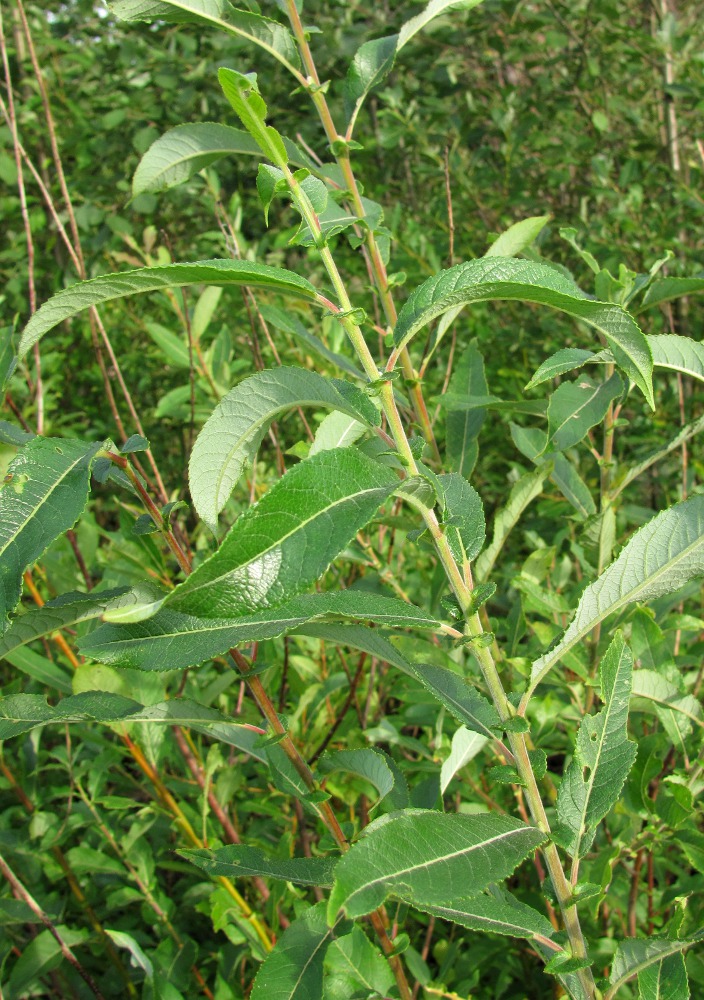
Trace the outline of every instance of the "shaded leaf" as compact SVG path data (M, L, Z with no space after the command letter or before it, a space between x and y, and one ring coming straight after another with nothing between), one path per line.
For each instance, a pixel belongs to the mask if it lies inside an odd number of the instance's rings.
M89 594L77 593L68 593L26 613L15 618L6 633L0 640L0 659L16 648L61 629L99 618L114 599L129 592L129 588L117 588L105 591L94 591Z
M628 739L627 726L633 667L633 658L621 632L617 632L600 664L601 696L605 707L594 716L585 716L578 731L573 759L565 773L557 797L557 812L560 825L560 843L574 859L583 857L591 847L598 825L618 801L627 776L636 757L637 744Z
M595 382L584 375L576 381L563 383L551 394L548 406L548 444L560 451L565 450L580 442L591 428L602 421L612 401L622 393L623 385L620 376L615 373L605 382Z
M475 574L478 579L485 579L489 576L509 534L533 499L541 493L545 479L551 471L550 464L543 463L533 472L526 473L512 486L507 503L495 514L492 541L475 562Z
M580 349L566 348L557 352L544 361L537 370L525 388L529 390L549 380L580 367L596 357L594 352Z
M411 673L455 718L473 732L481 734L489 738L495 738L494 730L502 730L501 721L494 706L465 679L451 670L432 664L422 664L408 663Z
M424 905L419 908L428 913L476 931L495 933L520 938L533 938L537 935L549 939L555 931L549 920L538 911L516 899L507 890L495 888L487 893L456 898L438 905Z
M379 951L369 940L359 926L354 926L351 933L337 939L328 948L325 960L326 971L325 984L325 1000L347 1000L361 989L384 998L393 986L394 978L386 960Z
M589 488L566 456L559 452L546 451L547 445L547 433L537 428L525 428L510 422L511 437L520 452L538 466L544 461L550 461L554 467L549 477L565 498L583 518L596 514L596 507Z
M639 1000L689 1000L690 993L688 980L684 958L680 953L664 959L660 962L650 966L638 974Z
M318 770L322 773L327 774L340 770L354 774L370 782L380 792L377 804L388 797L390 806L399 810L408 806L408 789L405 779L395 763L387 754L376 748L362 748L358 749L341 750L325 753L318 762Z
M653 356L653 362L656 367L679 372L704 382L704 344L686 337L669 334L663 335L651 335L647 337Z
M446 447L448 460L452 470L466 477L470 476L478 456L478 437L486 417L486 408L480 407L472 410L456 408L448 404L446 419ZM488 396L488 387L485 376L483 358L474 341L462 352L448 385L448 392L452 397L474 399Z
M643 299L642 305L638 311L673 300L679 297L704 292L704 275L692 277L666 277L653 282L649 287Z
M482 750L488 741L487 737L471 731L462 725L453 735L450 754L442 764L440 778L440 790L443 795L455 775Z
M251 994L251 1000L322 1000L323 982L323 964L326 951L334 936L334 930L328 927L325 916L325 903L319 903L306 911L286 929L273 950L266 958L256 976Z
M474 560L483 547L485 539L485 521L483 505L480 497L476 490L458 473L452 473L439 476L444 502L444 520L448 526L447 531L448 540L456 558L463 562L463 556L468 560Z
M222 876L230 878L258 876L267 877L303 885L311 885L327 887L332 886L334 869L338 859L321 857L282 858L268 855L259 848L242 845L228 845L216 850L197 849L193 850L181 849L178 853L211 876Z
M704 929L686 939L671 940L662 938L636 939L627 939L619 943L613 962L609 979L610 987L605 994L605 1000L615 997L620 986L637 975L642 975L645 970L673 955L681 953L704 938Z

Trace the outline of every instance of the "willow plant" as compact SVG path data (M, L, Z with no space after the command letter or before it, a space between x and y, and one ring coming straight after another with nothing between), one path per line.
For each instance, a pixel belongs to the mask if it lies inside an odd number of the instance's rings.
M325 137L318 153L285 137L267 121L267 76L221 67L218 81L242 128L215 122L177 126L146 152L134 177L134 194L173 188L231 154L259 159L256 187L267 218L288 201L301 223L289 243L296 270L235 258L158 265L85 280L60 292L35 311L6 360L6 378L17 377L43 336L80 312L123 297L186 286L241 286L260 298L273 326L298 336L340 378L285 363L244 378L222 396L196 438L188 468L189 495L202 524L188 539L134 460L149 444L137 435L122 445L25 435L0 492L1 655L80 622L79 654L97 662L177 677L171 699L149 706L110 691L84 690L49 705L42 695L17 695L0 700L0 736L6 739L55 722L156 723L194 730L252 756L327 834L313 856L283 858L243 843L209 850L187 832L182 855L213 878L250 877L315 888L318 902L304 905L278 940L238 893L232 896L253 955L260 961L251 1000L389 996L410 1000L419 965L403 955L428 918L523 941L533 961L573 1000L631 996L635 978L642 1000L689 997L684 954L703 934L683 901L661 933L624 937L607 916L614 865L685 823L683 865L699 842L691 801L702 786L700 707L688 684L642 654L644 613L662 647L670 616L678 615L678 637L700 626L678 612L681 590L704 571L704 497L698 492L655 514L624 540L616 514L630 484L701 430L701 417L635 463L614 458L624 414L656 409L654 377L673 372L704 381L704 351L687 337L644 334L634 315L696 289L696 281L658 276L667 256L644 275L605 272L564 230L564 236L595 272L595 296L582 290L564 267L543 259L531 244L549 220L541 216L516 224L495 240L484 257L450 266L406 294L402 277L386 272L392 245L381 205L365 197L353 161L365 162L357 137L366 98L387 77L405 46L438 16L469 18L476 3L432 1L396 33L362 44L341 84L341 102L318 74L300 2L280 0L277 20L215 0L116 0L111 9L122 20L173 23L229 33L280 64L313 105ZM453 741L454 774L481 751L492 762L482 797L466 809L436 793L432 803L415 797L398 762L377 746L329 750L306 762L304 734L291 727L270 686L272 663L257 664L251 644L301 635L360 651L400 672L460 724ZM68 594L31 611L20 605L24 572L82 515L92 478L130 492L145 508L140 530L157 530L175 561L170 584ZM441 402L444 428L436 437L419 371L419 336L432 328L430 350L438 356L459 311L475 303L501 300L543 307L563 313L565 337L584 345L553 352L531 377L523 400L501 400L488 392L479 342L461 353ZM522 582L538 618L546 605L558 623L533 629L546 648L536 658L495 616L522 596L498 571L507 538L526 510L547 489L570 511L573 603L567 605L553 560ZM276 419L301 407L330 412L297 460L231 526L231 500ZM487 414L529 421L497 425L528 462L486 535L483 501L471 483L481 425ZM265 721L257 731L184 694L187 673L214 659L245 682ZM644 705L662 722L670 755L668 793L682 806L677 821L641 776L631 791ZM431 558L443 576L442 614L410 601L405 583L391 568L389 546L397 535L407 565ZM378 789L377 819L352 829L326 785L330 773L350 772ZM334 586L357 538L373 549L369 527L389 525L371 556L389 590ZM545 694L566 696L569 749L559 770L547 766L551 748L538 722ZM344 271L350 245L362 254L379 316L370 315ZM334 321L343 329L355 360L332 349L304 327ZM328 963L334 947L353 957L350 978L332 982ZM579 453L600 464L596 496L580 473ZM638 606L656 601L658 623ZM401 503L416 525L397 519Z

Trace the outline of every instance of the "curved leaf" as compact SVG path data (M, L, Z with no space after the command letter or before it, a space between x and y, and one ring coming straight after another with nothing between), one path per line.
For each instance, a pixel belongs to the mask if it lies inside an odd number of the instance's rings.
M109 5L112 12L119 18L126 21L164 21L168 23L193 23L216 27L225 32L247 39L263 49L286 65L296 67L300 64L296 43L288 30L276 21L248 11L236 9L226 0L114 0Z
M260 876L291 882L296 884L329 887L333 885L333 874L338 858L316 857L283 858L268 855L259 848L242 845L228 845L217 850L197 849L187 849L179 850L179 854L211 876L222 876L230 878Z
M475 574L478 579L485 579L489 576L509 534L529 504L541 493L544 481L551 471L551 463L542 463L535 471L524 474L512 487L506 505L497 512L494 519L494 529L491 543L481 554L475 564Z
M650 405L654 407L652 383L652 359L646 338L631 315L620 306L589 299L573 281L547 264L499 257L489 257L462 263L427 280L412 293L400 312L394 333L394 339L397 350L405 346L416 333L429 322L454 306L489 300L515 300L543 304L579 319L596 329L605 337L617 363L644 394Z
M206 122L180 125L170 130L156 140L143 155L133 177L132 190L134 196L146 192L155 192L172 188L190 179L194 174L225 156L242 154L261 158L263 154L259 146L247 132L225 124ZM284 138L289 160L299 166L306 166L308 162L295 144Z
M649 287L643 299L642 306L637 311L641 311L652 306L670 301L682 296L704 292L704 275L692 277L666 277L653 282Z
M647 337L652 353L655 367L677 371L704 382L704 344L686 337L670 334L663 335L651 335Z
M602 421L612 401L623 393L623 384L619 375L615 372L607 381L596 382L586 376L582 376L573 382L563 382L550 396L547 413L548 421L548 440L546 446L551 446L559 451L564 451L580 442L591 428Z
M328 902L328 921L333 922L341 909L351 918L364 915L382 904L389 894L413 905L438 905L455 898L464 888L468 895L477 894L490 884L508 877L522 861L547 839L543 833L508 816L493 814L480 815L446 814L420 810L409 810L371 826L365 834L339 861L335 871L335 884Z
M531 217L515 223L499 235L486 252L484 257L514 257L528 247L537 237L551 219L550 215Z
M539 682L567 652L607 616L637 601L645 602L676 591L690 580L704 574L704 494L700 494L661 512L632 536L615 561L583 593L572 621L557 644L533 663L529 690L523 700L524 705Z
M43 335L60 323L91 307L120 298L161 289L199 284L224 285L246 285L266 288L309 299L315 298L316 292L310 282L294 273L280 268L244 261L216 259L190 263L179 263L105 275L78 283L59 292L40 307L23 330L18 348L18 355L21 359Z
M450 754L442 764L440 778L440 791L442 796L455 775L482 750L488 741L487 737L471 731L464 726L460 726L453 735Z
M83 510L88 496L91 461L100 448L101 444L87 444L76 440L35 437L26 444L11 463L0 487L0 635L4 634L8 625L7 616L17 605L20 599L23 573L44 552L51 542L73 526Z
M472 561L477 557L485 542L485 517L481 498L475 489L458 473L449 473L437 477L442 489L444 504L444 512L443 519L447 526L448 539L456 558Z
M271 424L282 412L297 406L318 406L343 412L368 425L379 425L379 412L366 394L349 383L325 377L314 372L292 367L284 367L273 370L259 372L241 382L220 401L200 432L193 448L189 464L189 487L196 511L215 533L217 525L217 518L227 502L247 462L252 461L260 444Z
M393 760L377 747L334 751L323 754L318 764L318 768L321 773L327 774L340 770L357 775L372 784L380 794L376 804L388 797L391 807L399 809L404 808L408 805L408 788L404 777Z
M629 939L620 942L616 951L609 980L610 987L604 994L606 1000L616 996L621 986L629 980L651 966L664 960L670 956L683 952L704 939L704 930L700 930L689 938L673 940L661 938Z
M101 626L77 644L92 658L104 663L114 663L146 670L170 670L192 666L223 653L239 643L272 639L310 622L350 618L372 621L382 625L401 627L438 627L436 619L422 611L397 599L356 591L302 596L274 608L265 608L258 613L235 619L202 619L163 608L154 616L144 621L121 625L107 624ZM382 637L371 631L372 642L382 642Z

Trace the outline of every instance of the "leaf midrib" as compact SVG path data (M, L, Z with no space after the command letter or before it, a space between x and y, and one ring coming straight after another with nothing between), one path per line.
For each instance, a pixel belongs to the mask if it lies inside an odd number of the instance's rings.
M427 862L416 864L406 868L400 869L366 883L355 890L346 900L346 904L360 894L375 886L387 884L391 880L416 871L420 869L429 869L440 863L446 862L458 857L469 855L476 850L483 848L517 834L524 834L531 827L517 827L517 828L497 835L470 846L433 859ZM390 889L393 893L393 884Z
M351 494L347 494L325 507L319 509L311 516L302 521L294 528L244 562L231 566L226 572L199 585L182 590L178 589L164 602L167 607L173 603L179 594L188 595L196 594L205 589L209 589L221 583L234 572L245 568L280 547L289 539L306 528L321 516L346 503L374 493L384 494L386 489L390 493L393 487L386 487L377 486L364 489ZM178 609L177 603L174 610ZM217 554L211 558L217 558Z
M49 489L42 497L37 505L32 507L28 515L21 523L16 530L12 530L6 542L0 548L0 559L7 550L12 542L17 540L24 531L31 520L37 515L39 511L49 500L55 491L69 474L86 458L89 453L85 451L82 455L78 456L59 478L54 481ZM5 490L13 489L10 483L5 488Z

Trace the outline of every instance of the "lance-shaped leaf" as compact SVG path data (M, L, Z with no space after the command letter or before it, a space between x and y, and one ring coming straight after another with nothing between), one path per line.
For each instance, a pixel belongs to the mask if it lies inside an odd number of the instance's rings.
M644 297L642 305L638 311L660 304L671 301L679 297L704 292L704 274L693 277L666 277L653 282L649 287Z
M327 948L334 938L335 930L328 927L325 917L325 903L319 903L299 917L286 929L273 950L266 958L256 976L251 994L251 1000L323 1000L323 964ZM341 934L350 928L344 926L338 928Z
M508 536L529 504L541 493L544 481L551 472L551 463L543 463L535 471L525 474L512 486L507 503L495 515L492 541L482 553L475 563L475 572L478 579L486 579L490 574Z
M215 850L200 849L190 850L180 850L178 853L211 876L223 876L229 878L260 876L291 882L296 884L331 887L333 883L333 872L339 858L314 857L286 858L271 856L258 848L244 845L229 845Z
M700 494L661 512L632 536L615 561L583 593L572 621L556 645L533 663L530 687L523 700L524 705L537 685L557 662L607 616L637 601L644 602L676 591L690 580L704 574L704 495Z
M146 620L123 624L104 624L78 642L79 648L92 658L104 663L113 663L145 670L172 670L195 665L225 652L239 643L272 639L315 620L361 619L388 626L438 628L437 620L420 609L394 598L350 590L343 592L302 596L273 608L264 608L259 612L236 619L204 619L176 612L166 606Z
M381 953L368 939L361 927L354 926L351 933L335 940L328 948L325 961L326 970L325 981L325 1000L347 1000L351 997L388 997L393 986L394 978L388 963Z
M548 919L537 910L519 901L506 890L498 887L492 887L488 892L463 898L459 897L437 905L425 905L417 907L423 911L473 930L500 934L518 938L550 938L554 932L554 928Z
M456 305L489 300L516 300L546 305L583 321L601 333L611 349L617 363L642 392L653 409L652 359L647 339L629 313L620 306L592 300L568 277L546 264L500 257L488 257L459 264L427 280L412 293L400 312L394 333L397 350L406 345L417 332L433 319Z
M319 453L295 466L235 522L217 552L197 568L164 602L173 610L201 617L234 618L284 601L300 592L320 577L333 560L373 516L398 483L394 473L351 449L337 449Z
M101 445L84 443L76 440L35 437L29 441L10 464L0 489L0 635L6 631L8 614L16 607L20 599L23 572L42 555L51 542L73 526L83 510L88 496L90 464Z
M380 792L377 804L388 797L390 808L401 809L407 807L409 795L405 779L393 759L377 748L362 748L329 752L321 756L318 766L320 772L326 774L341 770L358 776L371 783Z
M417 680L460 722L473 732L493 739L496 735L495 730L501 731L501 722L495 707L465 679L451 670L432 664L422 664L408 663L408 669Z
M486 417L486 408L460 409L449 405L447 409L446 424L446 447L449 464L454 471L468 478L471 474L478 456L478 438ZM476 399L489 396L485 374L483 357L473 341L462 354L452 375L448 388L448 394L456 398Z
M169 189L185 182L196 173L225 156L244 155L261 158L263 154L259 146L247 132L225 124L207 122L179 125L159 137L144 154L135 172L132 185L133 195ZM308 160L290 140L283 138L289 160L298 166L308 166Z
M115 15L125 21L164 21L168 23L193 23L213 27L252 42L288 67L297 67L300 62L295 42L289 31L276 21L248 11L236 9L226 0L114 0L109 7Z
M447 525L448 540L455 556L461 560L465 555L468 560L474 560L483 547L485 539L485 519L482 501L476 490L457 472L438 476L441 485L444 503L444 521Z
M100 618L110 603L115 599L129 592L129 588L117 588L109 590L87 594L75 592L65 594L16 618L0 641L0 659L13 650L35 640L51 634L61 629Z
M461 725L453 735L450 754L442 764L440 778L440 791L443 796L454 775L459 771L481 751L488 741L487 737L471 731Z
M341 859L335 871L335 884L328 902L328 919L331 924L342 909L348 917L359 917L381 905L388 895L392 895L414 905L437 905L454 898L465 889L468 895L480 892L490 884L508 877L524 859L546 839L543 833L510 817L496 814L477 815L445 814L420 810L409 810L376 823Z
M558 351L541 364L525 388L529 390L545 382L563 374L581 367L588 362L599 357L594 352L581 349L567 348Z
M619 943L614 959L609 980L610 986L604 995L605 1000L611 1000L616 997L621 986L636 975L641 975L648 968L665 960L670 956L681 953L704 939L704 930L700 930L688 938L675 940L654 938L644 939L628 939Z
M330 362L339 369L361 380L365 380L366 375L347 358L329 349L321 339L309 332L297 316L280 308L266 304L262 304L260 311L267 323L288 334L298 343L314 354Z
M550 220L550 214L545 216L531 217L515 223L499 235L486 252L484 257L514 257L528 247L534 241Z
M93 721L105 724L118 724L144 723L166 725L184 725L238 748L261 760L265 759L263 753L255 747L260 735L249 727L233 722L215 710L186 699L174 699L146 707L131 699L115 693L101 691L89 691L64 698L51 707L41 695L16 695L0 699L0 739L7 739L45 725Z
M612 401L623 392L623 384L618 374L614 373L606 382L596 382L584 375L574 382L564 382L551 394L548 406L548 445L559 451L565 450L580 442L591 428L602 421Z
M75 284L59 292L40 307L23 330L18 349L18 355L21 359L43 335L60 323L93 306L136 294L196 284L252 286L264 288L307 299L315 299L315 288L304 278L284 269L246 261L215 259L190 263L178 263L105 275Z
M650 335L647 339L652 352L655 367L682 373L700 381L704 381L704 344L682 336L666 335Z
M588 487L567 457L559 452L546 452L547 442L547 433L538 428L525 428L510 422L511 437L519 451L537 465L546 460L552 462L553 468L550 479L558 488L569 503L585 518L596 513L596 507Z
M246 463L252 461L260 444L271 424L281 413L298 406L314 406L343 412L367 425L379 425L379 412L367 395L350 383L325 377L314 372L292 367L284 367L273 370L259 372L242 381L221 400L198 435L189 461L189 487L196 510L212 530L216 530L217 520L239 478Z
M628 739L627 726L633 667L633 657L621 634L617 632L600 664L601 694L605 707L594 716L585 716L577 735L574 757L563 778L557 800L557 812L560 825L560 843L573 858L582 858L590 848L598 825L616 804L637 752L637 744Z
M362 105L368 94L386 78L393 67L396 55L414 36L435 18L455 8L470 9L478 5L483 0L430 0L424 10L404 24L399 33L364 43L357 52L346 76L343 92L348 131L350 135Z

